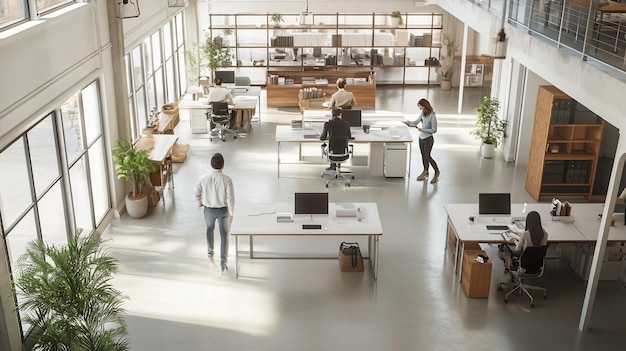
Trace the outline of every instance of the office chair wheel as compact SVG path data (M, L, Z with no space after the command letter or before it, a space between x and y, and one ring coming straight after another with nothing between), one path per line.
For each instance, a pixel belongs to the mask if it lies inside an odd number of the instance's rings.
M535 307L534 303L531 303L530 306L532 308L534 308Z
M497 289L497 291L503 291L503 287L502 286L498 286Z
M505 304L508 304L508 298L505 298L504 300Z
M330 186L327 184L324 186L327 188Z
M356 178L353 176L350 178L353 180Z
M352 185L350 183L346 183L346 186L349 187Z

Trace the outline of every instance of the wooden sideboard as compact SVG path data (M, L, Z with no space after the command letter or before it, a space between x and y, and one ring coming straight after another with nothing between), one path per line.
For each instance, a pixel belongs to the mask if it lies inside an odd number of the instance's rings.
M269 71L268 76L266 89L267 93L267 107L298 107L298 94L301 88L321 88L324 93L327 100L337 91L336 82L337 78L345 78L347 81L346 90L353 93L357 102L357 107L375 107L376 97L376 87L375 74L371 76L370 71L328 71L316 70L312 71ZM312 78L325 78L329 84L302 84L303 76L307 82L307 77ZM272 84L272 76L276 76L287 79L293 79L293 83L285 84Z

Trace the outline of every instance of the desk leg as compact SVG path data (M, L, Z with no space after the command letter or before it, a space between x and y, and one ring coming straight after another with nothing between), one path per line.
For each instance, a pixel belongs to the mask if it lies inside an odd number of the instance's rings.
M236 278L238 278L239 267L238 252L238 239L239 235L235 236L235 270Z
M281 142L279 141L277 145L278 145L277 150L277 176L279 179L280 175L280 162L281 164L280 155L280 150Z
M457 251L455 262L455 266L457 265L456 261L458 261L459 264L458 269L458 281L461 282L462 274L462 261L458 259L458 256L462 255ZM461 244L460 242L460 247L461 251L459 252L463 253L464 251L464 242L462 242ZM457 240L457 247L458 245L458 241L460 240Z
M253 237L251 234L249 237L249 255L250 259L252 259L254 258L253 253Z
M372 261L372 268L374 279L375 280L377 280L378 272L378 261L379 241L379 235L375 235L373 239L374 240L373 251L374 252L370 252L370 256Z
M410 177L411 164L412 154L412 142L409 142L409 159L407 172L408 176L409 179Z
M161 180L161 189L162 201L164 205L165 203L165 188L167 180L167 172L166 172L164 177L164 174L163 163L161 163L159 167L159 169Z

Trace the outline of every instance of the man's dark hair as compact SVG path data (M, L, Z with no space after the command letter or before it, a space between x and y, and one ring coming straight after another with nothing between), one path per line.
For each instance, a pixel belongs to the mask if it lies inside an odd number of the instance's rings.
M223 79L219 77L216 77L214 81L215 85L219 85L218 86L222 85L223 81Z
M333 109L332 112L332 116L333 118L337 118L342 115L342 110L338 108L337 109Z
M211 161L211 165L213 169L222 169L224 166L224 159L221 153L216 153L212 156Z

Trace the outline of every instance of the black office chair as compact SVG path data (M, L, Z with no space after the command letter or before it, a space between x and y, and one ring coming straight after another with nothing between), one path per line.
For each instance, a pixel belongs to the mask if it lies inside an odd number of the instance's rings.
M214 125L210 132L210 140L213 140L213 136L218 136L224 143L226 134L233 134L233 137L236 139L238 135L237 131L229 128L230 123L231 119L231 112L228 106L228 102L211 102L211 109L210 113L207 113L212 125Z
M326 170L322 173L322 177L328 175L329 177L326 182L326 186L327 188L332 180L338 180L341 178L346 186L350 186L351 179L355 179L353 172L341 171L341 164L348 160L353 151L353 146L348 144L348 137L346 136L339 137L331 136L328 141L328 145L325 152L325 155L328 161L335 165L335 170Z
M511 282L500 283L498 289L499 291L503 290L503 286L505 285L513 287L506 295L503 302L507 303L510 295L517 291L519 296L521 296L522 290L530 299L530 307L534 307L534 299L529 290L538 290L543 291L543 297L546 298L547 294L547 289L526 284L525 281L528 280L541 277L543 275L545 267L545 258L548 246L539 246L535 247L527 247L522 253L518 260L517 267L509 269L509 273L511 277Z

